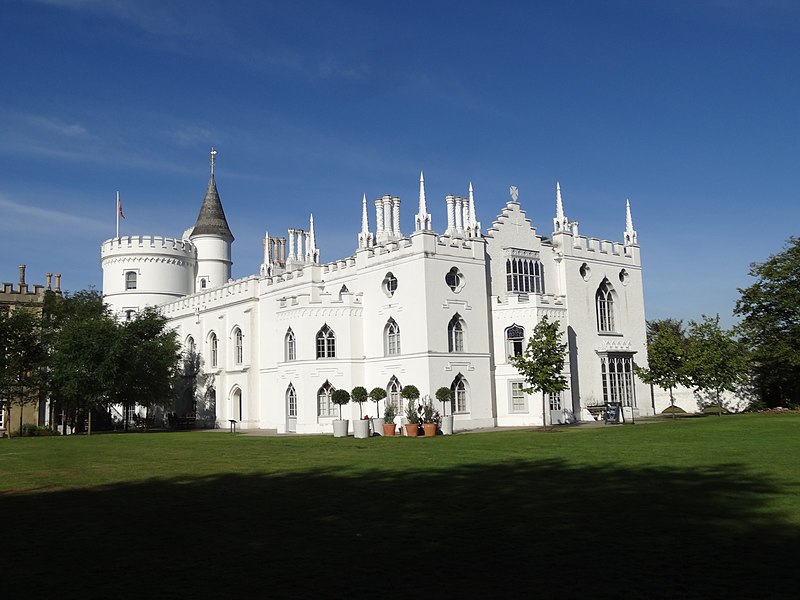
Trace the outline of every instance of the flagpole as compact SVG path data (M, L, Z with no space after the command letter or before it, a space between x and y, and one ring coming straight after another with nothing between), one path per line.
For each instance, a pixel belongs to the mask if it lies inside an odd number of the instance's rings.
M116 193L116 211L115 209L116 217L116 237L119 238L119 223L120 201L120 194L118 190Z

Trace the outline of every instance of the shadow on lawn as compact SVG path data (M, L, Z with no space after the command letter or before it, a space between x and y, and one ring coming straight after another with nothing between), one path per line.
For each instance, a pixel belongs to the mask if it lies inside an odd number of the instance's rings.
M355 478L320 471L280 475L228 475L191 479L157 480L105 488L0 497L8 535L1 535L6 553L4 591L18 598L21 590L59 597L226 597L256 594L260 597L448 596L673 597L794 597L796 574L785 566L800 547L799 529L765 508L770 497L785 492L778 485L729 465L701 470L587 468L551 461L504 463L411 473L375 472Z

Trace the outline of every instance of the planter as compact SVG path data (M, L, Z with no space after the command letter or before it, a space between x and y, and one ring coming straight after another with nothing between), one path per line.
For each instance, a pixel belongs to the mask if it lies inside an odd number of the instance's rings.
M423 423L424 435L426 437L432 437L436 436L437 428L436 423Z
M369 437L370 421L366 419L361 419L357 420L354 420L353 424L354 426L354 437L360 439L364 439Z
M384 418L373 418L371 421L372 425L372 429L373 435L383 435L384 423Z
M332 420L333 428L333 433L334 437L346 437L348 434L348 420L337 420Z
M441 422L441 430L444 435L453 435L453 428L454 418L451 414L451 416L446 416L442 417Z
M418 437L418 425L415 423L406 423L405 428L406 436L411 437Z
M384 423L383 428L383 435L386 436L395 436L396 434L396 425L392 422L390 423Z

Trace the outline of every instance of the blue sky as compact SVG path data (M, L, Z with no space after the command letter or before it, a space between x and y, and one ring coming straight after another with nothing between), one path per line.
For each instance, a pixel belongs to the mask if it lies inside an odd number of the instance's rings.
M0 52L3 62L0 102L0 281L17 281L17 264L28 264L28 282L43 282L45 271L61 272L66 290L100 287L99 245L114 234L114 193L120 189L126 216L120 233L178 235L194 223L207 184L209 147L218 148L217 183L235 241L233 248L235 278L258 272L264 230L280 235L289 227L305 227L313 211L323 262L350 255L357 244L362 193L370 200L386 193L401 196L403 232L412 231L420 169L424 170L434 230L444 230L446 193L465 195L472 180L479 219L486 230L508 198L509 185L519 186L521 203L540 234L551 235L556 180L561 182L567 217L580 221L581 234L621 241L626 197L630 199L643 259L647 317L694 319L718 312L729 325L738 287L749 286L748 266L781 250L800 218L800 3L793 1L700 0L497 2L175 2L140 0L1 0Z

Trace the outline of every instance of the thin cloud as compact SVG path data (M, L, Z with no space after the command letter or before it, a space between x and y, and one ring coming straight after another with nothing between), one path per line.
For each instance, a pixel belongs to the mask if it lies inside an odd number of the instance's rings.
M92 219L74 214L33 205L19 203L0 195L0 215L4 213L24 217L26 221L29 217L31 225L38 227L44 223L54 225L59 225L62 229L65 226L78 227L85 231L100 231L108 228L107 224L102 223L98 220Z

